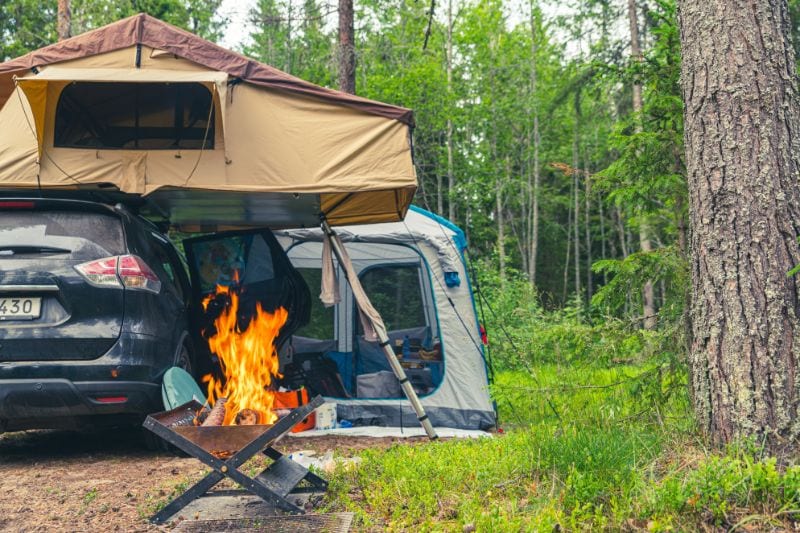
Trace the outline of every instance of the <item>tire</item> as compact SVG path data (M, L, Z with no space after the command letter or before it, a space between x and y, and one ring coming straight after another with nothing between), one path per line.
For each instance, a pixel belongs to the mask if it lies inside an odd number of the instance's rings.
M174 365L184 370L193 377L195 377L194 370L194 363L192 354L188 346L184 343L181 347L180 351L177 357Z
M160 452L169 451L169 444L154 433L145 428L141 428L141 435L144 448L149 451L155 451Z

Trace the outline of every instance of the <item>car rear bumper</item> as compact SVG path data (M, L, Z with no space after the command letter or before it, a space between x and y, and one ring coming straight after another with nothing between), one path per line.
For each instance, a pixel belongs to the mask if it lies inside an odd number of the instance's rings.
M142 416L146 413L157 411L162 408L160 384L136 381L107 381L75 382L64 379L0 379L0 424L10 430L43 427L61 427L69 425L72 419L128 414Z

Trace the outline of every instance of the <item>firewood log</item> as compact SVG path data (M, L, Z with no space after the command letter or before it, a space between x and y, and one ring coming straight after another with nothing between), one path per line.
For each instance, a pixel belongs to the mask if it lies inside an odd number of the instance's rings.
M204 422L203 421L202 426L221 426L225 419L226 411L225 404L228 398L219 398Z
M259 420L259 416L257 411L250 409L242 409L236 416L236 425L257 425Z

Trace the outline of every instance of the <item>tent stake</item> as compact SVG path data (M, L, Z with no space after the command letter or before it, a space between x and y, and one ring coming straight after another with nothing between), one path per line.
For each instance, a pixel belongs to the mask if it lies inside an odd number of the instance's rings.
M421 425L430 439L435 441L438 437L425 411L404 370L391 347L389 338L382 320L378 321L372 316L379 316L366 295L346 252L340 244L336 234L326 219L321 217L321 226L340 265L346 273L348 282L353 290L354 295L360 292L364 295L365 302L356 297L356 302L359 308L371 323L378 337L379 344L385 355L406 396L415 412ZM368 312L369 307L374 313ZM402 408L400 416L402 422Z

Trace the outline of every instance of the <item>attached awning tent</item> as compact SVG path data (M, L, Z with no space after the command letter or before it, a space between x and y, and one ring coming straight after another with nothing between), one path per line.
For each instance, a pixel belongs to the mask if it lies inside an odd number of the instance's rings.
M368 295L383 318L392 347L399 357L434 427L486 430L495 426L496 416L490 396L488 374L472 289L463 253L467 245L464 233L452 223L413 205L403 222L339 227L337 233L345 244L354 270ZM312 307L310 323L296 332L284 347L281 359L287 374L302 369L308 387L329 397L337 406L339 419L358 425L396 427L416 425L415 411L404 397L381 349L366 339L356 308L357 302L342 270L337 275L340 297L339 303L327 309L315 302ZM306 279L313 293L320 290L322 262L321 257L325 236L320 229L279 230L276 235L294 265ZM335 373L341 386L331 386L330 373Z
M35 51L0 65L0 188L98 188L145 196L152 208L186 231L206 231L235 226L292 227L318 225L321 212L332 225L401 220L418 186L412 160L410 132L414 120L410 110L319 87L232 52L151 17L141 14Z

